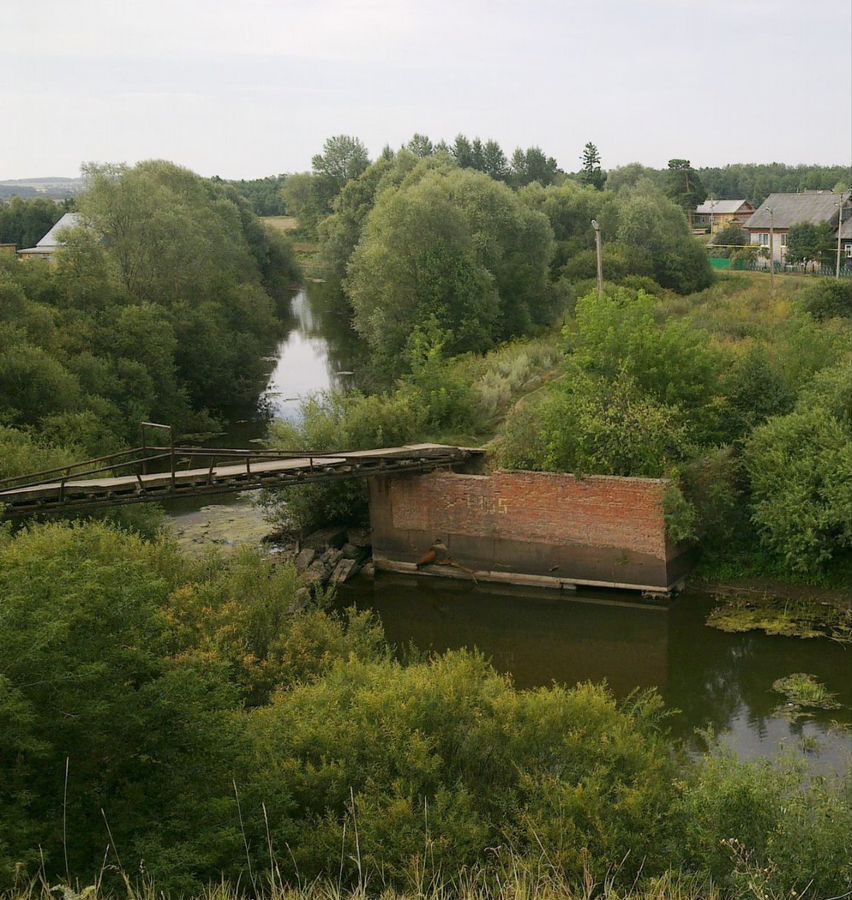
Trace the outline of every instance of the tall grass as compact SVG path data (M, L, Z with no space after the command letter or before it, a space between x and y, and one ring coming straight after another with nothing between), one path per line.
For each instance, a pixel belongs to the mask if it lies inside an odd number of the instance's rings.
M445 880L415 884L402 891L365 879L353 887L345 887L332 880L317 880L302 884L272 883L269 877L254 884L221 882L209 884L187 900L371 900L376 897L385 900L722 900L723 895L711 881L672 870L660 876L638 881L628 888L617 888L614 876L598 880L588 871L580 882L570 882L542 862L532 865L511 857L506 866L497 874L478 869L464 870ZM106 880L102 874L90 885L51 884L40 878L0 895L0 900L145 900L171 900L171 895L162 893L150 879L133 882L125 874L119 889L105 887ZM763 900L781 900L781 895L758 891L737 893L740 898L754 897ZM784 900L796 900L801 894L784 894Z

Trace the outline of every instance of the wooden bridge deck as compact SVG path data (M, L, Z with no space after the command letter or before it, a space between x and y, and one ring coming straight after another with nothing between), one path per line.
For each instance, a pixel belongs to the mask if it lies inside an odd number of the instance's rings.
M275 457L273 450L262 453L188 448L150 448L165 451L150 459L171 458L169 471L119 475L107 474L94 477L67 474L40 481L35 477L8 480L0 485L0 504L6 517L15 518L42 512L61 511L158 500L194 495L218 494L316 481L406 472L421 472L457 464L482 453L482 451L436 444L418 444L377 450L317 455ZM209 464L203 467L178 468L174 460L191 460L195 456L210 459ZM125 468L137 461L117 463ZM215 457L223 455L227 457L218 463Z

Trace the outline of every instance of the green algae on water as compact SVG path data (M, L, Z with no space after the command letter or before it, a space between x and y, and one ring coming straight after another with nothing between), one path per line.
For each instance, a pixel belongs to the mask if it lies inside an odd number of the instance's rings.
M721 599L720 605L713 609L706 622L708 626L730 633L739 633L751 631L762 631L767 634L808 639L826 637L841 643L852 643L852 610L829 603L779 599L764 595L760 596L740 596Z
M836 699L836 694L829 692L823 683L814 676L807 673L794 673L788 676L776 680L772 686L772 690L783 695L786 700L777 711L793 721L813 715L813 710L827 710L841 708Z

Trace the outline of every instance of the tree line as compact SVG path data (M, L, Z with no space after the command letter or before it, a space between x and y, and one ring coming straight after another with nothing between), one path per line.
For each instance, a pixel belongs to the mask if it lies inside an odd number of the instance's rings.
M65 245L55 266L7 259L0 264L0 423L4 448L0 469L4 475L39 468L40 459L55 462L59 456L99 455L138 440L138 422L152 419L170 423L184 433L212 430L236 403L254 402L265 376L262 357L285 312L289 285L298 278L298 268L286 239L266 229L235 189L208 181L169 163L153 161L134 166L97 166L86 169L87 191L76 199L84 225L65 234Z

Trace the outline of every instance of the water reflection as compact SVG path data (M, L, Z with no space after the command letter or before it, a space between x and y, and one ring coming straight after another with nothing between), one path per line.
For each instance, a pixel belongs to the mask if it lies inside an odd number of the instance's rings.
M491 658L497 670L511 673L519 687L606 680L618 697L638 688L658 687L668 707L681 710L671 721L672 731L694 749L703 749L703 740L695 729L711 728L743 757L774 755L785 745L794 751L801 747L803 737L817 738L819 747L810 755L816 768L843 768L852 753L852 735L841 726L852 724L852 653L849 648L825 640L808 641L755 634L729 635L704 626L710 602L700 596L682 596L667 606L637 603L622 595L600 592L571 598L561 594L393 576L380 576L373 581L359 580L343 589L340 602L378 611L389 640L399 647L412 643L424 651L476 646ZM770 689L775 679L799 671L812 673L836 693L844 708L825 712L806 723L790 723L778 710L782 698Z
M275 354L275 364L259 403L268 410L271 418L288 421L297 421L300 414L300 405L304 399L314 393L344 386L349 375L340 375L341 370L349 371L340 366L340 360L331 361L328 341L311 305L305 290L300 290L291 300L291 309L296 325L277 346Z

